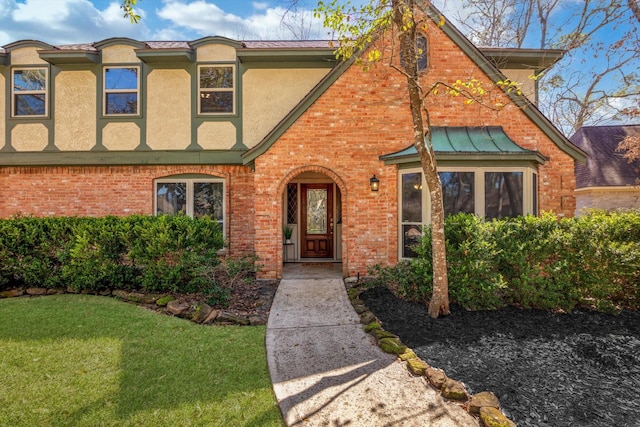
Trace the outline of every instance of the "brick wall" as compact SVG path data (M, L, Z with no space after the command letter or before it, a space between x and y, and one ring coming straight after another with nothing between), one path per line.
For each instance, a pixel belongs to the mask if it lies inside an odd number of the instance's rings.
M576 215L579 215L583 209L593 208L609 210L626 209L640 209L640 187L619 187L603 188L601 187L596 189L585 188L576 192Z
M366 72L353 65L262 155L255 160L255 179L265 184L256 192L256 252L264 265L262 277L278 277L281 271L282 259L282 237L280 232L282 221L282 194L291 178L306 170L321 172L333 179L342 190L343 210L343 267L346 275L366 274L368 266L376 264L395 264L398 259L398 232L397 167L383 165L378 156L405 148L412 143L413 130L407 98L406 81L400 74L384 64ZM427 102L433 126L478 126L501 125L512 139L522 147L539 151L549 158L548 162L539 168L539 209L546 211L552 210L560 216L572 216L575 209L573 159L563 152L500 91L496 90L489 96L505 105L502 110L496 111L477 104L464 106L463 99L444 95L429 97ZM493 84L458 47L440 30L432 26L429 33L430 65L424 76L424 87L429 87L438 81L451 82L475 78L483 82L485 89ZM368 179L375 173L381 182L380 191L376 193L370 191Z
M5 218L18 213L37 216L91 216L143 214L153 214L153 183L154 179L177 174L206 174L226 179L227 203L226 234L234 237L228 242L231 255L236 255L253 252L253 177L250 169L238 166L117 166L109 167L92 166L88 167L0 167L0 217Z

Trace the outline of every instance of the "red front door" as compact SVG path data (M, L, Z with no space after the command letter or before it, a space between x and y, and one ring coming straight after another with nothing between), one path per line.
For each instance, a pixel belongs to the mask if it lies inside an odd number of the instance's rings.
M306 258L333 258L333 184L302 184L301 187L301 257Z

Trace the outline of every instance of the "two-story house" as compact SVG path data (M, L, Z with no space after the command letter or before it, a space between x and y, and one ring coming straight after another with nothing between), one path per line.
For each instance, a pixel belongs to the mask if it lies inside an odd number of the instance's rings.
M219 37L208 37L189 42L146 42L116 38L88 44L53 46L40 41L17 41L0 49L0 215L90 215L167 214L213 215L223 227L230 256L253 253L259 257L262 278L280 277L284 261L341 261L345 277L364 274L373 263L388 265L413 255L411 247L422 226L429 223L429 196L412 141L412 128L405 77L385 64L366 71L351 61L337 61L327 41L237 41ZM489 218L552 211L561 216L572 216L575 209L573 160L584 161L586 155L567 140L530 102L495 86L507 76L524 83L523 90L535 101L536 84L525 77L545 68L562 54L557 51L499 49L479 50L449 23L441 27L431 24L422 35L423 55L419 63L426 88L437 82L480 80L502 107L494 110L476 103L469 105L450 95L434 95L427 98L447 212L472 212ZM295 229L291 245L284 242L282 228L288 224Z

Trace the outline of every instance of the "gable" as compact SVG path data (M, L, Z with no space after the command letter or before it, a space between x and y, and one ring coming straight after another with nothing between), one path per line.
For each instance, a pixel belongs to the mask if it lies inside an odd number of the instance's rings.
M488 58L451 24L447 21L440 28L436 25L440 20L441 15L435 8L431 7L427 10L429 18L433 21L428 27L426 33L429 45L429 70L424 75L432 77L431 82L427 82L423 87L430 87L434 81L444 77L443 81L452 82L458 79L465 81L472 77L477 79L479 75L489 80L488 84L495 87L496 82L506 79L504 75L494 66ZM317 85L260 143L243 155L243 160L246 165L266 151L313 103L351 67L357 67L354 58L342 62ZM586 154L570 142L526 97L504 92L506 102L516 107L513 114L523 114L558 148L579 162L586 162ZM455 51L464 55L473 70L469 73L469 67L460 67L454 58L449 57L449 52ZM440 67L432 67L432 63L435 56L443 60ZM453 44L452 50L441 47L441 39ZM431 125L449 125L449 123L442 123L432 117ZM491 123L459 123L455 125L487 125ZM473 114L471 110L467 109L458 114Z

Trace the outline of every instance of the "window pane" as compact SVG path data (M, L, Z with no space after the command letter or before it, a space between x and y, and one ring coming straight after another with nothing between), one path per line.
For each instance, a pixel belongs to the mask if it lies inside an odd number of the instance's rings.
M16 94L14 97L14 116L33 115L46 115L45 102L46 96L43 94L36 94L22 95Z
M422 36L418 36L416 40L416 47L417 63L418 71L422 71L426 69L428 65L427 48L427 41L426 37Z
M403 251L402 256L405 258L413 258L417 257L417 253L414 249L415 246L419 244L421 236L422 236L421 227L417 225L402 225L403 237Z
M533 179L532 186L532 212L530 212L534 215L538 215L538 200L537 189L538 185L537 180L537 174L533 173L535 174L532 174Z
M460 213L475 213L474 192L474 172L440 172L439 175L442 183L443 195L443 202L445 215Z
M327 234L327 189L307 189L307 234Z
M488 218L494 218L511 217L523 214L523 172L487 172L485 175L485 216Z
M402 222L422 222L422 173L408 173L402 175Z
M203 92L201 95L201 102L200 113L229 113L233 112L233 92Z
M213 218L219 221L223 221L223 183L197 182L194 185L194 217L200 217L205 215L209 215Z
M233 67L200 67L200 88L233 88Z
M124 89L132 89L137 90L138 86L138 68L107 68L105 72L105 90Z
M106 114L137 114L137 93L106 93Z
M157 200L157 207L156 214L176 214L180 212L186 213L186 183L158 183L156 196Z
M46 73L45 69L32 69L28 70L15 70L13 76L14 91L44 91L46 88Z
M287 187L287 224L297 224L298 198L298 185L295 183L289 183Z

